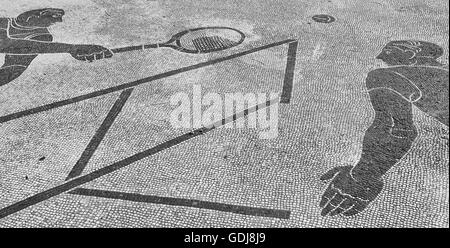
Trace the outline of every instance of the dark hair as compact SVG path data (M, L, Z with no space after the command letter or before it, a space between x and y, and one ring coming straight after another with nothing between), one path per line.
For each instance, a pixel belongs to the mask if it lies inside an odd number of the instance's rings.
M444 51L441 47L433 43L423 41L411 40L399 40L397 41L392 41L388 43L385 47L392 47L396 48L405 52L412 52L413 54L411 58L419 58L432 59L434 60L442 56Z
M53 13L57 13L63 15L65 14L64 10L60 9L52 8L45 8L41 9L38 9L27 11L19 15L17 18L18 19L22 21L27 21L28 18L32 16L40 17L42 13L49 12Z

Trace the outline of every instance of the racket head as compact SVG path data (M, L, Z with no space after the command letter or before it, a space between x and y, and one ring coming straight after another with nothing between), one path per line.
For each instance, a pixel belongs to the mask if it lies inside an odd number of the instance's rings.
M245 39L245 34L242 32L236 29L228 27L202 27L200 28L190 29L179 33L173 36L171 40L165 44L175 43L177 45L168 45L182 52L199 54L200 53L208 53L220 51L224 50L240 45Z

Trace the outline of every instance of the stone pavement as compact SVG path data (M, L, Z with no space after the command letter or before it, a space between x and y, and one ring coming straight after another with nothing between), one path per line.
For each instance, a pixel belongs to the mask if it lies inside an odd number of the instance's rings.
M449 227L448 86L448 2L439 0L416 1L404 0L359 1L355 0L247 0L163 0L159 1L125 0L0 0L0 77L0 227ZM191 126L177 127L173 125L174 99L187 99L187 118L194 123L204 118L209 101L227 105L223 101L231 93L269 96L277 93L278 98L259 101L258 110L251 108L240 116L221 114L215 127ZM113 52L118 48L165 42L177 33L201 27L226 27L237 31L228 36L218 31L212 39L199 39L215 30L203 30L190 40L186 36L177 44L198 52L189 53L179 47ZM260 118L256 129L250 125L254 113L265 113L272 122L264 127ZM205 106L196 108L196 94L199 90ZM246 119L242 128L235 123Z

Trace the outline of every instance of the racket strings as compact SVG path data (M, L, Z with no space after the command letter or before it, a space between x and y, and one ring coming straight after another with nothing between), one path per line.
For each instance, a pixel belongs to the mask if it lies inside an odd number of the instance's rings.
M213 36L211 37L200 37L193 40L192 42L195 48L199 51L204 52L208 52L223 49L225 49L234 45L236 43L225 38L223 38L219 36Z
M238 45L240 40L241 40L242 36L235 31L231 30L223 29L212 29L210 30L202 30L191 32L183 36L180 40L181 45L183 48L201 53L205 53L223 50Z

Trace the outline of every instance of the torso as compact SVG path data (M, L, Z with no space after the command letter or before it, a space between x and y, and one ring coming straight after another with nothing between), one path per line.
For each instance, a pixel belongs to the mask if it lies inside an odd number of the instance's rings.
M1 35L0 34L0 39L5 38L15 39L30 40L51 40L51 35L47 28L43 28L37 27L38 28L23 27L15 23L14 19L10 18L0 18L0 29L2 29L6 31L7 36L5 37ZM41 37L46 37L46 39L42 39Z
M387 88L400 94L421 110L428 114L447 126L449 125L449 74L447 68L426 66L401 66L374 70L371 74L384 80L375 80L367 84L368 89L381 88Z
M8 19L4 18L0 18L0 42L4 39L8 38L7 37L8 23Z

